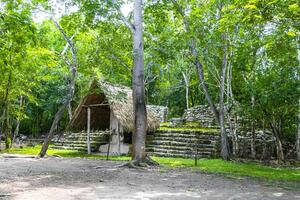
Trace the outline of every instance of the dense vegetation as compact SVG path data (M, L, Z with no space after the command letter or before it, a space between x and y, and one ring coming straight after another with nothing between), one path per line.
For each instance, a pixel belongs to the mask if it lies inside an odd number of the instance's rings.
M252 0L228 0L224 1L212 0L198 1L172 0L164 1L144 1L144 43L146 99L147 103L169 106L170 116L181 116L184 109L201 104L207 104L207 92L213 104L225 105L225 115L232 119L237 115L245 117L248 129L254 128L269 129L280 143L285 141L295 144L297 136L299 106L300 26L300 6L298 1L294 0L285 1L281 0L266 1ZM80 99L87 91L92 80L97 79L104 79L113 83L131 86L132 54L132 34L122 21L122 17L118 10L123 3L127 8L130 2L100 1L93 0L43 1L2 0L0 4L0 118L1 134L5 135L8 147L17 132L37 137L48 132L57 109L65 102L69 83L71 79L68 66L67 58L72 56L70 51L65 52L66 42L53 22L49 19L51 16L57 20L68 37L72 39L77 56L78 68L76 82L75 95L69 107L74 110ZM69 119L68 112L65 113L57 128L58 132L64 129ZM65 8L63 13L58 13L57 7ZM199 65L203 69L202 79L199 74ZM278 159L283 159L282 152L277 152ZM131 12L126 17L131 18ZM207 86L207 91L202 86ZM281 145L277 141L277 147Z

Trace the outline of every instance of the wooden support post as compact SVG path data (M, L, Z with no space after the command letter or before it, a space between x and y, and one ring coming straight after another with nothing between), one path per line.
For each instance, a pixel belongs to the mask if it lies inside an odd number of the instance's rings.
M118 135L118 154L120 157L121 153L121 143L120 139L121 141L120 133L119 131L117 137Z
M108 141L108 146L106 160L110 159L109 158L110 148L111 141L110 143L112 133L110 130Z
M90 154L91 154L91 150L90 137L90 129L91 113L91 108L89 107L87 107L87 153Z

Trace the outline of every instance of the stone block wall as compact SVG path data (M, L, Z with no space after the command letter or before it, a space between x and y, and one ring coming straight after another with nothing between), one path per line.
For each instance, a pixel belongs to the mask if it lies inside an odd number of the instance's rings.
M152 105L147 105L147 110L151 110L160 121L161 122L167 122L168 108L164 106Z
M214 132L210 131L184 130L179 130L181 129L175 130L170 129L168 130L158 130L152 135L147 135L146 151L149 155L158 156L169 157L173 157L194 158L196 155L198 158L209 158L218 157L219 154L218 149L220 138L218 131Z
M214 116L214 113L213 113L208 105L199 105L185 110L184 114L183 115L183 119L186 121L195 121L200 122L201 126L204 127L213 127L217 126L217 123Z
M256 131L255 144L256 158L259 159L268 159L275 155L275 139L272 134L271 132L267 131L258 130ZM239 157L245 158L249 158L251 155L251 132L247 132L241 131L238 135L238 146L239 144L238 153ZM232 150L232 146L233 136L228 133L228 136L231 148Z
M183 120L189 122L199 122L202 127L219 127L215 119L214 113L210 109L209 105L200 105L185 110L183 117ZM255 143L256 157L258 159L268 159L272 157L276 154L275 139L270 131L266 130L263 131L258 129L256 131ZM245 123L245 119L238 117L237 121L235 125L237 129L238 143L239 146L238 151L239 157L245 158L249 158L251 155L251 132L249 132L249 127L247 127L250 123ZM233 147L233 137L230 133L229 128L229 123L226 118L226 125L227 129L226 131L228 135L231 151Z

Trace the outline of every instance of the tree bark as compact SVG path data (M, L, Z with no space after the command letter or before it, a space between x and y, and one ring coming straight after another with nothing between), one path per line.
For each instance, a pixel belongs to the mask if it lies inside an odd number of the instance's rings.
M219 112L219 118L221 134L221 155L223 159L228 160L229 160L230 157L229 152L228 138L227 137L225 125L225 113L224 115L225 110L224 101L225 87L225 83L227 67L227 61L228 63L227 56L227 46L226 43L223 51L223 55L221 71L220 78L220 86L219 107L220 105ZM222 39L225 43L226 41L226 39L225 34L222 34Z
M15 128L12 141L11 146L12 147L13 142L14 144L15 139L18 135L19 134L20 120L21 122L20 116L17 118L16 128ZM23 108L22 110L23 104L23 97L21 94L19 102L19 115L21 115L21 112L23 112Z
M11 130L9 118L9 95L11 86L12 78L12 72L10 69L6 86L4 99L2 107L3 110L1 120L2 118L1 125L1 132L4 133L5 139L5 147L7 150L10 146L11 140ZM0 142L1 144L1 140Z
M237 131L236 122L237 120L235 115L233 119L231 114L229 114L228 117L229 121L229 125L230 131L232 135L233 150L232 153L234 157L238 157L239 155L239 147ZM235 122L232 122L233 121Z
M255 122L256 121L252 120L251 125L251 158L254 159L256 158L256 148L255 141L256 137L255 128ZM251 105L252 109L254 109L255 103L255 99L253 95L251 97Z
M195 57L194 64L198 72L198 78L199 76L200 83L204 92L205 97L207 101L208 102L211 109L215 116L215 118L218 124L220 124L219 112L216 107L209 93L209 90L204 78L203 66L202 65L199 61L197 57L196 59Z
M144 71L144 60L143 37L143 27L142 22L143 24L142 9L143 9L142 0L135 0L134 7L134 13L133 36L133 60L134 64L132 77L133 97L134 124L133 139L133 154L132 158L134 163L138 164L143 161L146 157L145 146L147 127L147 115L145 101Z
M226 109L229 125L229 129L230 133L232 136L232 142L233 146L232 149L232 153L234 157L238 157L239 155L239 146L238 142L237 125L237 118L236 113L232 111L233 107L237 104L235 100L234 99L232 87L232 67L231 62L228 62L227 73L227 102L228 108ZM233 55L232 51L231 53L231 57Z
M68 113L69 121L71 121L72 117L72 113L71 100L68 105Z
M298 161L299 159L300 161L300 100L298 101L299 103L298 118L298 129L296 141L297 156Z
M63 30L59 24L53 19L52 19L55 25L62 35L69 46L72 54L72 61L71 63L67 56L66 55L65 60L69 68L71 76L70 79L67 97L64 103L63 104L56 113L49 132L47 136L44 141L43 145L39 154L38 157L43 157L45 156L50 143L53 137L55 129L57 128L59 122L62 117L64 112L72 100L75 92L75 82L77 71L77 61L76 52L74 48L73 44L69 38L68 38Z
M299 98L298 103L298 130L296 140L297 158L299 161L300 159L300 100ZM298 37L296 41L297 41L297 55L298 65L300 65L300 45L299 40L300 38ZM299 75L298 76L299 78Z
M185 90L186 94L185 92L186 104L186 109L190 108L189 107L189 80L190 82L189 78L190 79L189 75L184 72L182 72L183 78L184 78L185 86Z
M280 132L278 128L277 128L275 123L270 123L270 125L272 129L273 134L275 138L276 147L277 157L278 162L282 162L284 160L284 156L282 144L280 137Z

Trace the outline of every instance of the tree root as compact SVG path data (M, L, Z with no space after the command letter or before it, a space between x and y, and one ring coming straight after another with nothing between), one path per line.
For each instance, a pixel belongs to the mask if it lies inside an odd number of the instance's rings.
M147 154L144 160L132 160L126 163L119 165L115 166L115 168L125 168L123 167L138 169L144 169L148 168L152 166L159 166L159 163L155 161L148 155ZM107 168L104 166L97 166L93 168L96 169Z
M150 166L159 166L159 163L154 160L148 155L146 155L145 162Z
M147 168L153 166L157 166L160 164L158 163L151 158L151 157L147 155L144 160L132 160L127 163L124 164L119 167L126 167L138 169L142 169Z

